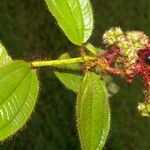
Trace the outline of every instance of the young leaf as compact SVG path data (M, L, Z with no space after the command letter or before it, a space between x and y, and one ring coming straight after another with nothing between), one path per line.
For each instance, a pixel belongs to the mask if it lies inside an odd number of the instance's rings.
M0 141L1 141L5 139L16 132L16 131L22 127L29 118L33 110L37 97L39 88L39 84L34 70L31 70L30 66L26 63L22 61L17 61L12 63L11 63L0 68Z
M9 56L6 50L2 44L0 42L0 66L1 66L12 61L11 57Z
M78 94L77 101L76 109L77 121L77 125L81 144L82 150L101 150L103 147L106 141L109 132L110 126L110 111L108 101L108 96L104 81L100 78L100 76L92 72L87 72L82 82L80 90Z
M87 50L96 55L97 53L97 49L90 43L89 42L86 46Z
M57 21L59 25L62 29L68 38L71 42L77 45L81 45L87 41L91 35L93 28L93 15L90 2L89 0L45 0L51 13L53 14Z
M78 64L67 64L69 65L65 65L57 67L54 72L57 77L65 86L67 88L75 92L78 92L79 90L80 85L81 83L82 77L80 71L81 66ZM60 59L66 59L70 58L70 55L67 53L65 53L58 58Z
M100 48L98 48L94 46L90 43L89 42L86 46L86 49L92 53L96 55L96 54L100 54L104 53L104 50Z

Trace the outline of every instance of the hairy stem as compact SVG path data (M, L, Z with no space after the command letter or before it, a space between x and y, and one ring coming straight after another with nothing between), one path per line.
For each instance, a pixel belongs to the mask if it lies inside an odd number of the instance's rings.
M56 66L68 64L79 63L83 63L89 61L93 61L97 59L97 58L89 56L85 56L81 57L67 59L57 60L41 61L35 61L31 62L31 64L33 67L37 67L50 66Z

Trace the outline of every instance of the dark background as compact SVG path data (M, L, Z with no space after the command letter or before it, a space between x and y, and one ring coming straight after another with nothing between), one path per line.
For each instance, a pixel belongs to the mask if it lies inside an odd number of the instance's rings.
M39 73L40 82L41 86L39 98L34 112L27 124L18 134L11 138L0 144L0 150L79 150L79 143L76 131L74 111L75 98L75 94L65 88L57 79L51 70L43 68ZM58 27L54 19L48 11L43 0L0 0L0 39L4 44L8 50L10 55L15 59L33 60L48 59L46 58L55 59L62 53L68 50L73 50L77 47L70 43ZM121 86L120 91L112 97L111 101L112 117L110 134L105 149L108 150L150 150L150 118L142 118L138 113L136 108L139 101L143 100L141 79L136 79L136 82L132 85L127 84L126 82L118 78L114 78L114 81ZM96 46L100 46L102 41L101 37L103 32L113 26L121 26L125 30L141 30L145 32L149 35L150 33L150 0L94 0L92 1L95 17L95 28L91 40Z

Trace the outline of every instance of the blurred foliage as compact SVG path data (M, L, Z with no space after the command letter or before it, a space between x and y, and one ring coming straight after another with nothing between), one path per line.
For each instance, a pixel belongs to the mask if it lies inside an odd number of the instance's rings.
M70 91L64 88L62 84L59 82L51 71L44 68L38 72L41 83L41 90L35 111L24 129L12 138L11 138L0 145L0 150L60 150L79 150L79 144L76 132L75 119L74 113L75 95ZM13 1L7 0L1 0L0 5L0 39L9 51L9 54L15 59L20 58L26 60L54 59L67 50L73 50L77 48L68 41L56 23L54 19L49 13L45 5L43 0L32 0L28 1L14 0ZM121 87L119 92L111 98L112 116L112 126L108 141L105 150L150 150L150 138L149 134L150 126L150 119L140 117L136 108L139 101L143 100L142 89L142 85L139 78L132 86L116 76L113 80L121 86ZM94 8L95 18L95 28L91 42L98 46L101 44L102 34L106 30L113 26L121 26L125 30L141 30L145 32L149 35L150 31L150 1L148 0L125 1L119 0L111 1L113 0L94 0L92 3Z

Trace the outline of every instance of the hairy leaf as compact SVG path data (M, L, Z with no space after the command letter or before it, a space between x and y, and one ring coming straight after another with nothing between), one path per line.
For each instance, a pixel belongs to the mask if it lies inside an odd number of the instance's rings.
M53 14L57 21L59 25L62 29L71 42L77 45L81 45L87 41L91 35L93 28L93 16L90 1L88 0L45 0L51 13Z
M110 124L110 111L108 101L108 96L104 81L101 79L99 75L98 75L93 72L87 72L82 82L80 90L78 94L77 101L76 109L77 121L77 125L81 144L82 150L101 150L103 147L106 141L109 132Z
M70 89L75 92L78 92L79 90L80 85L81 83L82 77L80 71L81 66L78 64L67 64L69 65L58 66L55 70L54 72L58 79L64 84L66 88ZM61 55L59 59L66 59L70 58L70 55L68 53L64 53L66 54Z
M0 68L0 139L1 141L13 134L25 124L25 123L29 118L32 112L37 98L39 86L37 78L34 70L31 70L30 66L26 63L22 61L16 61L12 63L11 63Z

